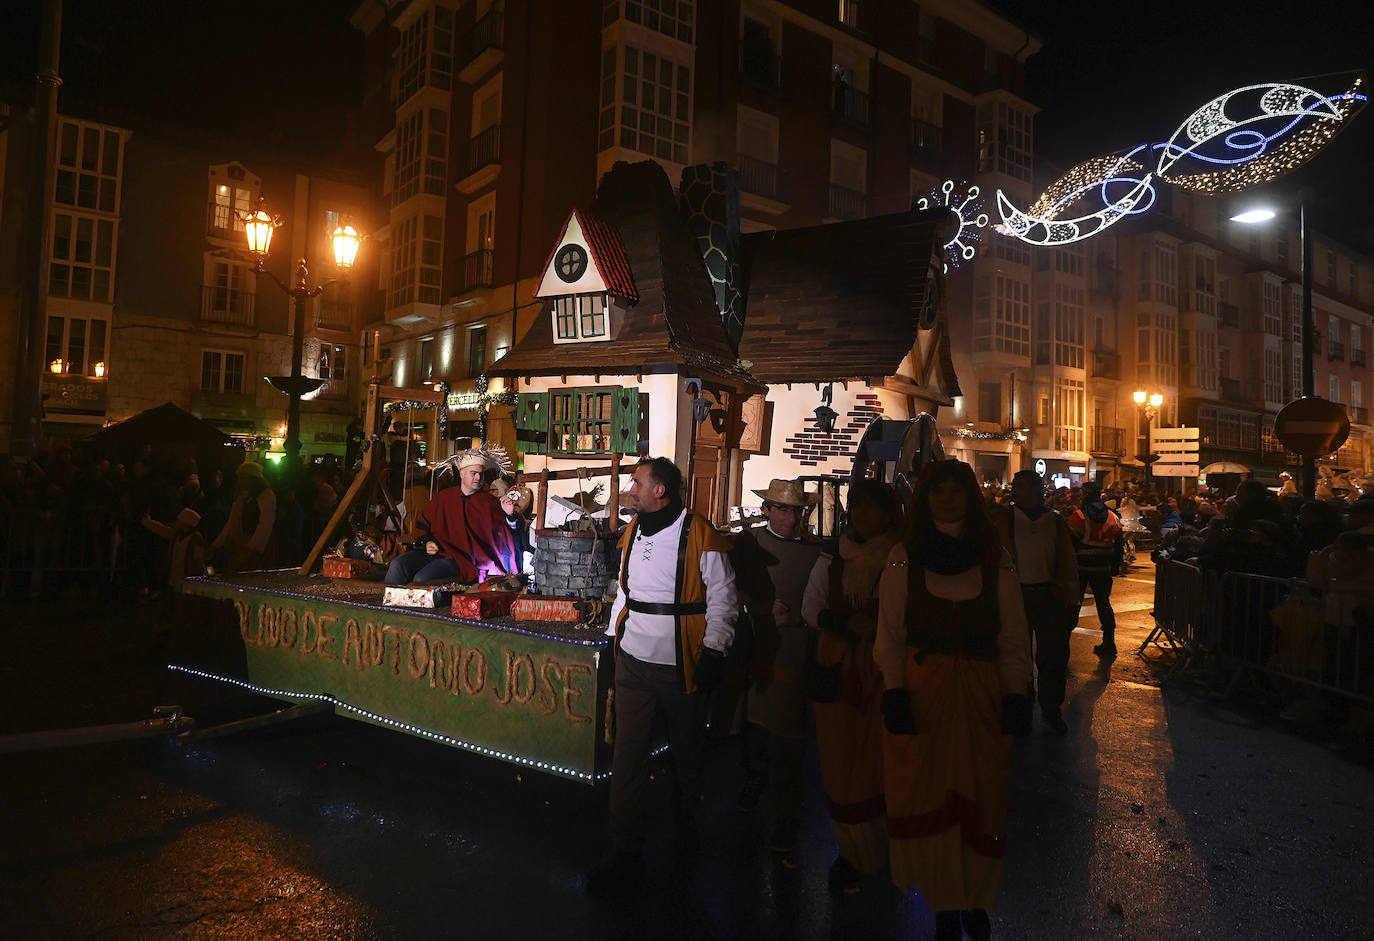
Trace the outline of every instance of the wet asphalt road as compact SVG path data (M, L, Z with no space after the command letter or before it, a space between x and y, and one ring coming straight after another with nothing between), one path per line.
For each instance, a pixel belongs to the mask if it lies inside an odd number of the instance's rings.
M348 720L326 717L181 748L165 743L129 743L0 756L0 938L208 938L426 939L431 938L922 938L934 927L918 894L903 897L876 877L859 896L833 897L824 884L832 850L814 763L802 846L786 858L767 851L770 807L746 815L733 807L740 780L734 741L713 748L701 821L704 847L695 858L676 854L667 822L666 781L656 786L646 889L638 899L591 902L582 891L582 871L604 851L605 793ZM1040 727L1014 748L1008 857L994 935L1001 938L1366 938L1374 936L1373 768L1361 739L1287 725L1241 695L1225 702L1187 679L1160 690L1151 662L1133 655L1148 620L1151 586L1148 570L1115 582L1122 656L1107 672L1091 654L1096 624L1090 605L1074 638L1065 740ZM190 705L202 723L276 705L264 700L234 700L169 682L157 655L159 607L71 602L4 610L9 655L0 665L0 733L140 719L170 695Z

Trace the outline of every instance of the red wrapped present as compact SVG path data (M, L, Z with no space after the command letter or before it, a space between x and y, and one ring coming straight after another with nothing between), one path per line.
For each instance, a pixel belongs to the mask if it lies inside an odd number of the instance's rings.
M352 579L365 578L371 573L371 561L356 559L339 556L323 558L323 575L332 578Z
M479 620L508 615L517 596L515 592L496 591L480 589L476 592L466 592L453 595L451 611L454 616Z
M576 623L582 621L588 612L588 604L584 599L573 597L542 595L522 595L517 597L511 605L510 614L518 620L554 621Z

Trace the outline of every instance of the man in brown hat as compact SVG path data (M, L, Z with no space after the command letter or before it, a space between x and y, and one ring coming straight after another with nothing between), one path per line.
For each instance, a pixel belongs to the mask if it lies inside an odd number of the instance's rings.
M804 677L810 633L801 616L803 592L822 545L804 530L805 515L818 498L795 481L774 478L767 489L752 491L761 498L765 523L740 533L732 557L738 576L739 591L753 626L753 647L749 660L749 687L746 698L743 737L744 784L738 802L741 809L753 811L758 805L771 768L774 784L776 821L769 847L778 853L790 852L796 845L801 813L806 720Z

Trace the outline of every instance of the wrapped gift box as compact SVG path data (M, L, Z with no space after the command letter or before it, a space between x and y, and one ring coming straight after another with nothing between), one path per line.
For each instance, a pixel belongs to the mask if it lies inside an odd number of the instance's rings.
M518 620L557 621L575 623L583 620L588 610L585 600L575 597L540 595L522 595L517 597L511 605L510 614Z
M351 559L351 558L335 556L323 559L323 575L327 577L348 579L365 578L371 573L371 562L367 560Z
M425 608L434 609L436 605L446 594L440 589L433 587L387 586L384 590L383 602L384 606L399 606Z
M508 615L517 596L516 592L486 590L480 589L475 592L453 594L451 611L454 616L478 620Z

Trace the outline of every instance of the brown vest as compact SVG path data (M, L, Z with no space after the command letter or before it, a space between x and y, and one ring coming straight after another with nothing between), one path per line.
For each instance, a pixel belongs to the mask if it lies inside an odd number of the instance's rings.
M993 551L987 552L981 565L982 585L980 593L972 599L956 601L934 596L926 587L926 570L913 560L908 563L908 585L906 615L907 645L916 649L918 657L936 653L982 660L997 660L1000 623L998 588L1001 547L994 542Z

